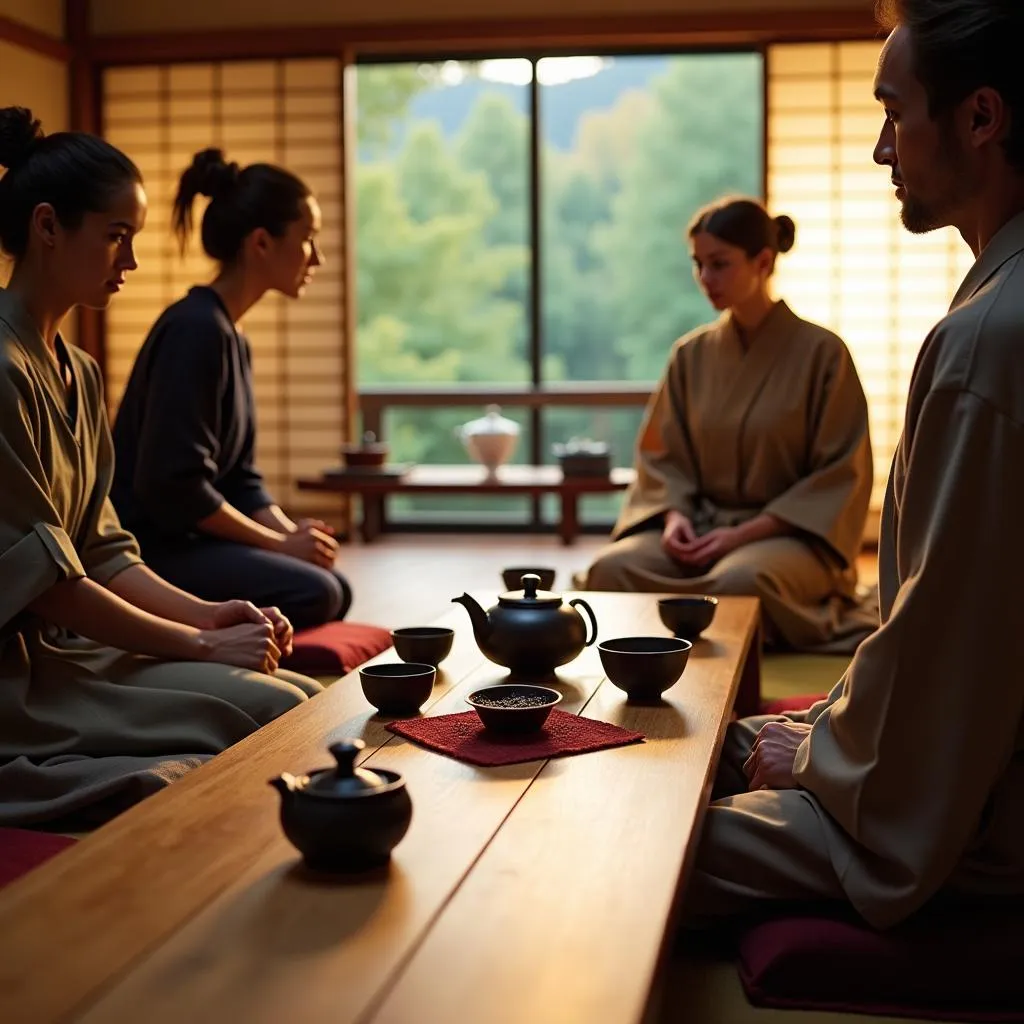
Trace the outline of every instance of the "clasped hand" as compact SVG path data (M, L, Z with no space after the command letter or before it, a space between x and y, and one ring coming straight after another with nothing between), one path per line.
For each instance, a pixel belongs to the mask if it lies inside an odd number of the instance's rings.
M714 565L730 552L740 546L740 535L735 527L722 527L714 529L699 538L690 520L679 512L673 511L668 513L662 537L662 548L669 557L686 566L697 568Z
M208 659L272 674L277 668L281 657L289 655L292 650L293 629L289 621L276 607L258 608L249 601L235 600L217 604L213 609L210 628L200 635L208 646Z
M333 535L333 529L327 524L317 519L302 519L296 525L296 531L285 535L280 544L281 553L318 566L322 568L331 569L337 554L338 544Z
M790 789L799 787L793 776L795 757L798 749L811 730L811 724L787 721L767 722L758 733L751 752L742 769L749 782L748 789L752 791L763 789Z

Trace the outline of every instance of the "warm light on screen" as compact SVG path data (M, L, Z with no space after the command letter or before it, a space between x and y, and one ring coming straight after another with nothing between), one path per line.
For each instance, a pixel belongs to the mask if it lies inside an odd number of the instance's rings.
M869 401L876 472L874 503L880 505L891 458L900 434L908 384L919 347L930 328L942 317L974 256L952 229L914 237L902 228L887 169L873 164L872 153L881 123L881 109L872 96L872 80L881 43L855 43L773 46L768 52L768 197L772 212L790 214L798 224L796 248L778 262L777 288L799 314L829 326L844 338L856 361Z

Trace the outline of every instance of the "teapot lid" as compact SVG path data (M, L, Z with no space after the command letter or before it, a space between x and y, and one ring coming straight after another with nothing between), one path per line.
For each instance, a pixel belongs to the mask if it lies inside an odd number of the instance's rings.
M486 416L467 422L461 429L464 435L518 435L520 431L519 424L501 415L501 407L496 404L488 404L486 408Z
M499 597L499 604L506 607L535 607L558 606L562 605L562 597L555 593L539 590L540 582L540 576L532 573L527 573L520 578L524 589L502 593Z
M366 746L363 740L356 738L331 744L329 748L337 763L336 767L315 772L310 775L302 791L318 797L341 799L373 795L381 790L397 788L401 782L400 778L395 778L392 773L384 774L361 768L355 768L355 759Z

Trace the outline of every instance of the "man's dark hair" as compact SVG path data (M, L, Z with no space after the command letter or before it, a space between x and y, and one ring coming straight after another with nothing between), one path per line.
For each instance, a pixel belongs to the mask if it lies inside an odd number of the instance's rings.
M1024 77L1020 63L1024 54L1024 0L876 0L876 16L886 31L901 25L907 29L912 47L914 70L927 95L930 116L936 119L944 115L978 88L988 87L999 92L1010 113L1010 128L1004 143L1007 159L1017 170L1024 171Z

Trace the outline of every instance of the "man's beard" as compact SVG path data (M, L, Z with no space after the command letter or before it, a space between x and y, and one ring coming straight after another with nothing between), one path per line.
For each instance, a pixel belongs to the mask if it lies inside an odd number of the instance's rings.
M924 234L949 225L950 221L946 219L929 205L912 197L907 190L902 203L900 215L901 221L905 229L912 234Z
M941 123L939 148L935 155L934 166L942 168L943 186L935 195L942 197L929 202L913 196L905 181L901 212L901 221L906 230L914 234L923 234L952 225L954 211L971 195L972 188L966 157L955 136L952 121Z

